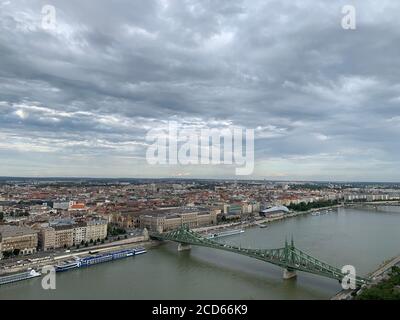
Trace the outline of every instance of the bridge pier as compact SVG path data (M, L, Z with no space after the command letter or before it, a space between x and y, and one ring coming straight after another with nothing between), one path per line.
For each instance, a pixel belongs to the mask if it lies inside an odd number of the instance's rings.
M285 268L283 271L283 279L288 280L286 279L296 278L297 276L296 271L294 270Z
M191 245L190 244L186 244L180 243L178 245L178 251L182 251L189 250L191 249Z

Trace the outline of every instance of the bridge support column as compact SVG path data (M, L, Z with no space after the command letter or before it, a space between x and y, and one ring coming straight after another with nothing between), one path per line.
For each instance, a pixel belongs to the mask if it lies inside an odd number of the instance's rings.
M180 243L178 245L178 251L182 251L189 250L191 249L191 245L190 244L186 244Z
M285 280L297 277L296 271L291 269L286 269L286 267L283 271L283 279L285 279Z

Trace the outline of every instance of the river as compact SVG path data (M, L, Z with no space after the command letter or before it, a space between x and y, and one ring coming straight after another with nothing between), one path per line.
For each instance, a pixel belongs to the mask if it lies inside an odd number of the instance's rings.
M299 272L297 279L282 280L282 269L273 265L237 254L201 247L193 247L191 251L178 252L176 243L168 243L149 249L147 254L90 267L57 274L55 290L42 290L40 277L21 282L0 286L0 299L328 299L342 288L337 281L305 273ZM257 227L249 229L244 233L219 240L246 247L257 248L273 248L282 247L287 236L288 240L293 235L296 247L321 260L339 267L350 264L355 266L358 274L362 276L376 269L382 261L400 254L400 207L389 207L384 210L377 210L340 208L329 213L317 216L309 215L300 216L272 223L266 228Z

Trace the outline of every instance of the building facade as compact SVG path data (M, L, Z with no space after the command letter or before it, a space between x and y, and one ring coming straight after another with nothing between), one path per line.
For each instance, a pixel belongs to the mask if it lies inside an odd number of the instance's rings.
M38 233L38 245L40 249L44 251L51 250L56 248L56 232L54 228L50 227L42 227Z
M74 230L73 226L67 225L60 225L54 227L55 231L55 248L68 248L74 245Z
M104 240L107 236L107 228L108 224L107 220L101 219L93 219L85 222L81 221L77 222L71 221L58 221L38 227L39 231L39 248L44 251L60 248L67 248L87 242L98 240Z
M190 228L194 228L216 224L217 220L217 210L208 210L193 208L183 208L181 209L163 210L159 210L141 215L139 218L141 228L146 228L149 230L157 232L164 232L176 229L184 225Z
M76 245L83 243L87 241L87 228L86 223L82 222L81 222L74 224L73 235L73 244Z
M86 241L97 240L101 240L106 238L107 236L107 228L108 224L107 220L101 219L97 219L95 220L91 220L87 222L86 223Z
M17 252L20 254L30 254L36 252L38 244L38 237L37 232L33 229L26 227L22 226L0 225L0 233L1 243L0 247L2 253L9 252Z

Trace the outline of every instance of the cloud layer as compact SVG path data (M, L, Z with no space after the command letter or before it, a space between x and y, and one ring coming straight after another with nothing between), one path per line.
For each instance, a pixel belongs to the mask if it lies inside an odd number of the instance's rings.
M214 177L234 177L234 168L222 166L148 166L144 160L147 144L144 136L151 129L172 120L189 127L220 127L241 126L255 129L256 163L253 178L400 181L399 165L400 103L400 23L398 17L400 4L389 0L374 1L274 0L231 0L63 1L3 0L0 4L0 175L35 176L165 177L169 176ZM357 30L344 30L341 26L342 6L353 3L357 14ZM45 30L41 27L42 7L48 3L56 8L57 25L55 30Z

